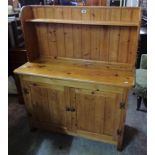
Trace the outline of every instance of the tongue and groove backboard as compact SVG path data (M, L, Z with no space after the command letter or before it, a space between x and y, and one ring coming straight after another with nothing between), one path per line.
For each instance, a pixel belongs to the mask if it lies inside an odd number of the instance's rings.
M137 50L139 30L141 17L140 14L141 13L140 8L120 7L112 7L90 6L83 7L83 6L72 7L70 6L28 6L23 8L22 13L22 23L24 31L25 39L28 52L28 58L30 62L37 58L47 58L49 59L54 58L65 57L75 59L82 59L89 60L102 61L110 64L125 65L129 67L127 68L133 69L135 64Z

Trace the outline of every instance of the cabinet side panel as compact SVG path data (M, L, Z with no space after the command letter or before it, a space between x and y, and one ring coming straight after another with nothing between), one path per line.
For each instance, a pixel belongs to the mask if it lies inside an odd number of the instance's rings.
M21 79L20 80L21 87L22 89L22 93L24 98L24 102L26 106L27 112L31 114L32 116L33 112L33 106L31 100L31 89L28 83L25 81Z
M133 27L131 27L130 30L129 38L129 42L128 57L128 62L129 64L133 64L134 65L135 64L136 56L137 52L136 54L137 50L137 43L138 45L137 41L138 37L137 39L137 33L138 29Z
M129 90L128 89L124 89L124 91L121 99L123 100L121 101L125 103L125 106L121 111L119 123L119 129L121 132L120 136L119 134L118 136L117 139L118 137L117 142L117 148L118 150L122 150L123 144L124 129L125 125L126 112L127 108L128 98L128 92Z
M26 23L25 20L32 19L34 18L34 15L31 7L29 6L25 6L27 7L23 7L21 14L21 21L24 37L26 47L27 51L27 55L28 61L32 61L37 58L39 57L37 42L37 37L35 27L33 23Z

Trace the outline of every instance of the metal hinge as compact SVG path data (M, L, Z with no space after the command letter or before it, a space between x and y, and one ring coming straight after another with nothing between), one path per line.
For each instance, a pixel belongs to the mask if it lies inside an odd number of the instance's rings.
M120 102L120 109L125 109L125 102Z
M120 136L122 135L122 130L121 129L117 129L117 135Z

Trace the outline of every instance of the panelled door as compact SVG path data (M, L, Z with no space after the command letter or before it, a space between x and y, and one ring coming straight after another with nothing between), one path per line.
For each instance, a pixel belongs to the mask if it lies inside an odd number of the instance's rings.
M122 99L122 95L117 93L105 92L94 91L81 89L77 89L75 90L76 98L76 109L77 131L84 131L86 132L112 136L115 141L117 137L117 130L119 127L120 116L121 112L120 107L120 103Z
M86 134L93 133L100 135L105 135L110 136L112 140L117 141L117 129L119 129L121 114L120 104L122 100L122 94L118 93L95 91L84 89L69 88L67 87L55 85L50 85L38 83L30 82L24 82L23 91L27 109L32 115L34 122L38 122L74 132L75 133L85 132Z
M51 126L56 127L67 129L67 124L69 124L68 120L67 118L69 117L66 112L67 112L66 109L68 103L66 98L65 95L65 89L63 86L51 85L39 83L29 82L25 82L26 89L27 93L28 94L23 96L25 96L25 102L27 102L29 100L31 107L31 109L29 108L32 113L32 116L35 122L43 123Z

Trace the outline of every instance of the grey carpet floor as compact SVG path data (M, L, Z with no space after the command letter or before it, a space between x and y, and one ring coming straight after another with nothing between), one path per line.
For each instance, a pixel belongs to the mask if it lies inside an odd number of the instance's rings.
M24 105L18 104L17 96L9 96L8 115L9 113L8 124L8 141L9 139L8 149L9 155L146 155L147 153L147 113L143 111L136 111L136 97L130 92L129 96L129 100L126 121L124 139L124 148L122 152L118 152L116 149L116 146L109 144L104 143L90 140L78 137L74 137L66 135L53 133L40 130L38 130L35 132L30 132L28 122ZM141 109L146 110L144 106L142 105Z

